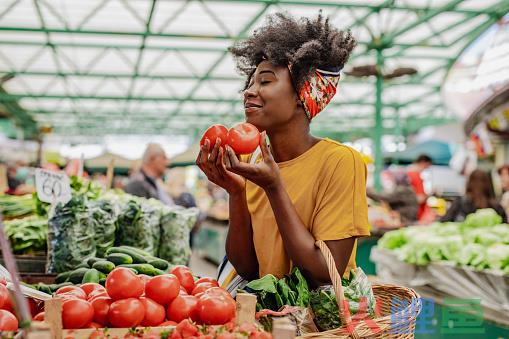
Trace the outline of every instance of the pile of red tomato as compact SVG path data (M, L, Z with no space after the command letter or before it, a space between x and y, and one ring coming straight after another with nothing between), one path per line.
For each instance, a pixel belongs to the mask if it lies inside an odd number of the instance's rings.
M218 286L217 281L210 278L201 278L195 282L191 270L184 266L177 266L169 274L152 277L144 275L136 275L131 269L119 267L110 272L107 277L105 287L95 283L87 283L80 286L66 286L61 288L56 292L56 296L64 300L62 308L62 320L64 329L96 328L107 327L120 328L166 326L176 325L183 320L190 319L197 324L216 325L222 325L234 320L236 309L236 303L229 293ZM36 315L35 320L44 320L44 313Z
M259 144L260 140L260 134L257 128L253 125L249 123L239 123L228 130L224 125L217 124L209 127L204 134L200 142L200 146L204 144L206 139L208 139L210 143L210 149L215 145L217 139L219 138L221 147L228 145L233 149L236 154L248 154L253 153Z
M6 286L6 281L2 280L0 283L0 331L17 331L18 327L18 320L14 314L14 310L11 298L10 299L10 294Z

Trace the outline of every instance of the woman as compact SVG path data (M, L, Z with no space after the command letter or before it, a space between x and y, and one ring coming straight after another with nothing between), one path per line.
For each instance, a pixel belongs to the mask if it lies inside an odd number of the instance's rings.
M467 182L465 196L457 198L451 205L444 216L441 219L442 222L453 221L459 222L464 221L467 215L473 213L478 209L487 208L492 208L502 217L504 224L507 220L506 214L501 205L496 202L494 191L490 177L487 172L480 170L474 170L470 175Z
M253 124L261 131L261 158L248 162L241 161L228 146L224 152L219 140L206 141L199 154L197 164L211 181L226 189L229 194L230 225L226 243L227 257L239 275L248 280L256 279L270 273L280 278L290 272L293 266L299 267L312 285L329 284L330 278L325 261L314 240L325 240L336 261L337 269L342 274L355 267L356 237L369 235L367 215L366 186L366 168L359 153L350 148L328 139L318 139L310 134L310 122L329 102L335 92L340 70L346 62L356 43L351 34L335 30L320 14L316 20L296 20L285 14L270 16L265 26L257 30L254 35L230 49L237 62L238 69L247 76L244 99L246 121ZM266 142L267 135L270 141L270 150Z

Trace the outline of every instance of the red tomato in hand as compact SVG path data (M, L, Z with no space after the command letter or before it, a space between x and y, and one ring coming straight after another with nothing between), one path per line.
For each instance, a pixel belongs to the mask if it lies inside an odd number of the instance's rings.
M118 300L112 303L109 310L108 315L109 320L110 324L114 327L123 328L128 328L135 327L141 324L144 318L145 314L145 310L142 302L137 299L133 298L127 298L129 299Z
M0 284L0 309L3 308L4 304L6 304L10 297L10 294L6 286L2 284Z
M81 285L80 284L80 288L86 293L87 297L88 298L92 292L98 291L102 292L106 292L106 288L101 285L96 283L86 283Z
M56 296L61 296L65 298L68 297L81 299L86 300L87 295L86 294L80 287L74 286L66 286L59 288L56 292Z
M216 139L219 138L220 140L220 145L224 147L227 143L227 138L228 130L224 125L218 124L216 124L209 127L204 134L200 142L200 145L204 145L206 139L210 140L209 141L210 149L212 149L216 143Z
M77 329L82 328L88 326L93 319L94 315L94 309L90 303L84 300L80 299L68 299L63 303L62 308L62 315L63 327L66 329Z
M185 295L179 295L169 306L167 310L167 318L172 321L179 322L185 319L191 318L193 321L197 322L199 319L198 304L198 300L195 296Z
M172 269L171 274L175 275L179 281L181 286L182 286L186 289L187 293L191 294L195 286L194 278L191 271L188 267L181 265L177 265Z
M34 321L44 321L45 319L45 312L41 312L39 313L34 317L33 318Z
M216 279L208 277L203 277L199 279L195 282L195 285L197 285L201 283L207 282L211 283L217 287L219 287L219 285Z
M140 300L144 306L145 310L145 315L141 325L146 327L150 327L157 326L165 321L166 313L164 307L153 300L149 298L140 297L139 301Z
M236 311L236 304L233 298L222 288L214 287L202 293L204 294L199 299L198 309L200 318L203 323L209 325L221 325L230 321L235 317Z
M107 326L108 324L108 315L109 309L113 301L112 299L106 296L99 296L97 297L96 297L92 300L90 302L94 309L94 316L93 320L97 323Z
M203 282L196 285L191 294L196 296L197 295L210 289L210 288L217 287L219 287L210 282Z
M0 331L17 331L18 329L18 321L16 317L10 312L5 310L0 310Z
M249 123L240 123L232 127L228 132L227 141L229 146L233 149L236 154L249 154L255 151L258 146L260 142L260 134L257 128L253 125Z
M166 274L164 275L156 276L152 278L146 283L145 288L145 294L147 298L149 298L162 305L167 305L177 297L179 293L180 289L180 284L178 279L172 274Z
M144 285L141 279L130 269L122 267L118 267L109 273L106 280L106 289L109 295L113 300L117 300L131 298L136 298L140 297L143 293L144 289Z

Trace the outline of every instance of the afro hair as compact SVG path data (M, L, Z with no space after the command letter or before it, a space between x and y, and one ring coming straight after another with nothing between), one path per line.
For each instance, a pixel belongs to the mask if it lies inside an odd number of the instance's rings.
M316 19L302 18L298 21L288 14L280 13L268 16L266 24L255 31L253 35L246 40L238 42L229 48L236 62L238 71L247 76L246 89L252 75L259 63L266 59L276 66L286 67L291 65L293 84L297 90L303 83L306 77L317 68L342 68L347 61L353 49L357 44L350 31L341 31L330 26L328 19L324 19L320 11Z

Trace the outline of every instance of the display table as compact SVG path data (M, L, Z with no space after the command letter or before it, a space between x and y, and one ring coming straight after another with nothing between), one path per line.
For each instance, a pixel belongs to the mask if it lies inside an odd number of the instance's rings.
M212 262L217 265L221 263L225 255L225 246L228 229L228 220L219 220L208 216L202 223L195 237L195 241L193 250L197 252L202 257Z

